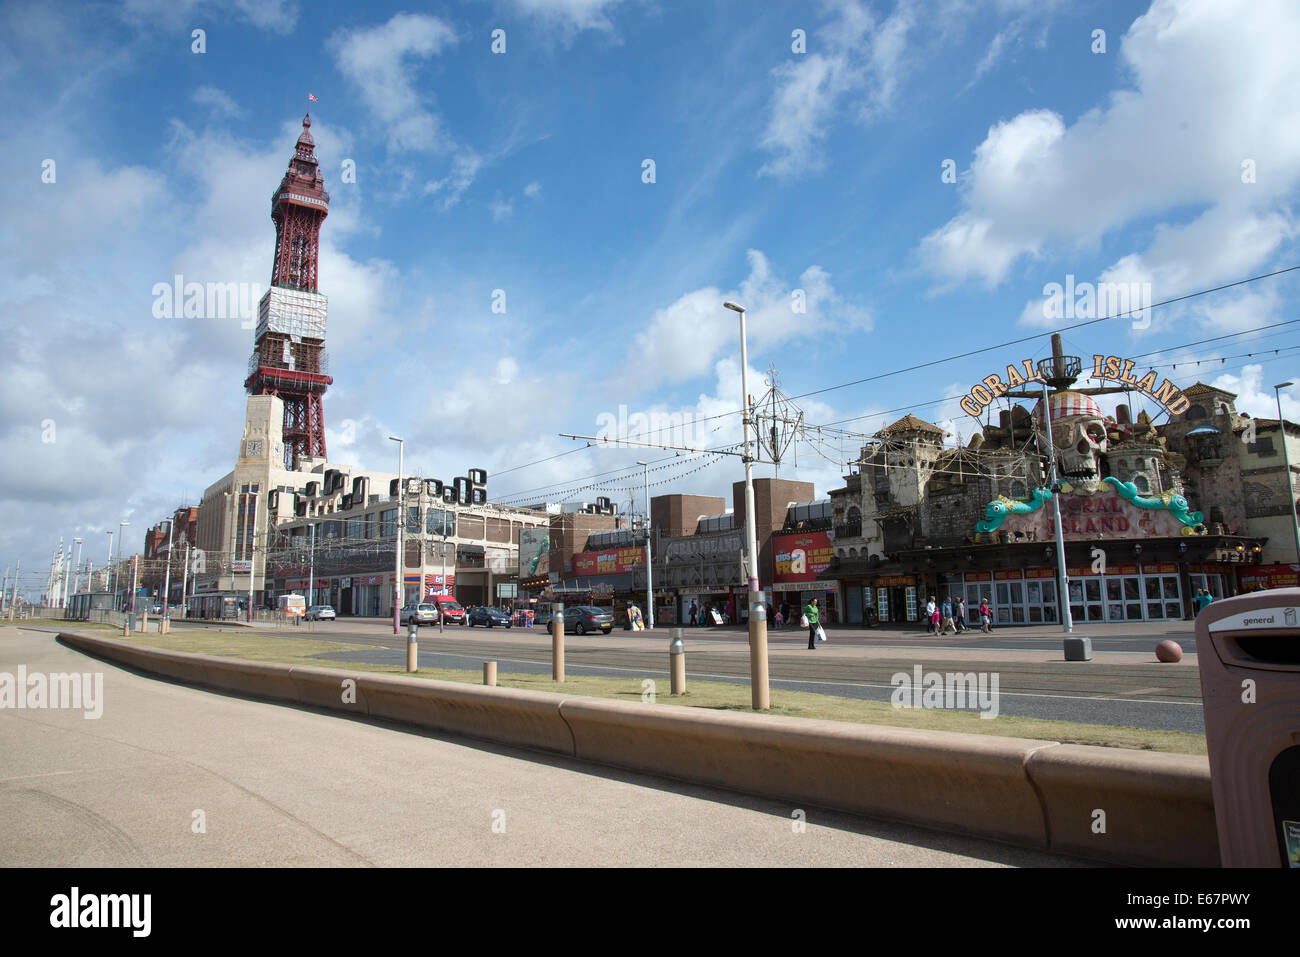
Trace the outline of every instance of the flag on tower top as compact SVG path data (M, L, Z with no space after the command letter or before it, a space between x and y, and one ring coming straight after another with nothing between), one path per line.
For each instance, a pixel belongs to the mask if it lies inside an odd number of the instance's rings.
M319 102L318 98L317 98L312 94L309 91L309 100L315 102Z

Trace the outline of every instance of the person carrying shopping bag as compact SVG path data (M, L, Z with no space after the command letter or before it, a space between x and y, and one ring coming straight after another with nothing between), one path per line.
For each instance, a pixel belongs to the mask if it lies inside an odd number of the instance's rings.
M809 631L809 639L808 650L814 650L816 646L817 633L820 627L820 611L818 605L818 600L814 598L809 603L803 610L804 616L808 623Z
M982 599L979 609L979 616L981 624L981 630L985 633L989 633L991 628L991 611L988 598L987 596Z

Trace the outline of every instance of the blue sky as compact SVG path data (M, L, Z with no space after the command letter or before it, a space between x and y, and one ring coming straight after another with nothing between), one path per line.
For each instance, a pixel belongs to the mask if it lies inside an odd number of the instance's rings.
M772 363L794 395L1054 328L1041 309L1048 282L1145 282L1157 301L1296 264L1296 191L1300 176L1300 7L1284 2L1061 3L1050 0L704 3L628 0L470 0L412 9L375 4L129 0L125 4L0 5L0 205L0 311L10 347L0 359L0 448L10 465L0 501L0 563L42 567L59 535L96 541L125 518L139 534L230 468L239 434L252 333L234 319L155 319L152 286L180 273L189 281L267 283L273 236L268 206L308 107L332 208L322 232L321 290L328 295L332 387L324 402L331 459L393 469L391 433L406 437L407 462L424 475L448 477L478 465L494 476L574 447L560 432L595 433L600 415L656 410L714 417L739 408L738 331L724 298L749 307L750 392L762 394L758 373ZM1067 352L1132 355L1295 318L1296 279L1284 276L1153 311L1148 329L1122 318L1066 336ZM1045 340L801 400L808 422L826 423L905 407L968 437L975 425L951 400L988 373L1047 350ZM1199 377L1238 392L1243 410L1268 416L1273 383L1300 376L1293 352L1159 372L1186 386ZM645 451L593 448L489 479L492 498L567 485L647 456ZM851 436L805 445L781 474L834 488L859 440ZM1159 356L1164 364L1300 345L1300 330L1288 327ZM683 477L684 461L654 473L655 490L728 493L739 466L733 459ZM738 440L737 416L709 421L711 444ZM868 434L902 413L890 411L846 426ZM491 52L495 29L505 30L505 53ZM41 182L44 160L55 160L55 182ZM617 475L605 493L641 484ZM506 313L492 312L494 290L505 292Z

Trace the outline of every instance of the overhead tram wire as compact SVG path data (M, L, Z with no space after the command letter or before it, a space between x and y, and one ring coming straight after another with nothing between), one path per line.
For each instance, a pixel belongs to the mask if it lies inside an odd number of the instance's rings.
M1300 264L1209 288L1112 315L1085 320L1045 332L1017 338L977 349L791 396L791 401L821 394L950 362L1028 342L1049 338L1054 334L1087 327L1140 312L1194 299L1217 292L1260 281L1300 270ZM1292 324L1300 320L1290 320L1203 340L1188 345L1210 342ZM705 422L740 414L744 411L736 409L700 418L696 422ZM1173 346L1129 358L1140 358L1183 346ZM835 424L869 418L879 413L839 420ZM510 471L521 469L550 459L543 459L516 467ZM932 403L910 405L904 408L922 408Z

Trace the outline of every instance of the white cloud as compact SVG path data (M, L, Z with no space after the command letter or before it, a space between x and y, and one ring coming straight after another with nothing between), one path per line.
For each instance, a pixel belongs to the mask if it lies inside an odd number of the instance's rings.
M540 197L542 190L540 182L532 181L523 190L525 196L531 199L536 199Z
M124 0L122 11L124 17L137 23L160 25L168 29L184 25L205 26L198 20L230 17L276 33L284 34L293 31L298 19L298 4L292 0Z
M502 200L498 196L488 204L492 217L495 222L500 222L510 217L514 211L511 202Z
M1275 363L1266 382L1263 365L1253 364L1242 367L1240 375L1225 374L1217 377L1209 385L1235 394L1234 406L1238 412L1265 419L1277 419L1277 400L1271 385L1284 381L1300 381L1300 369L1293 358L1285 362ZM1300 387L1293 387L1281 390L1281 397L1283 417L1289 421L1300 421Z
M205 85L195 90L190 98L197 104L208 107L213 117L217 119L239 117L244 112L230 96L220 89L210 85Z
M947 282L982 280L991 286L1003 282L1017 261L1089 249L1116 231L1156 216L1178 216L1199 208L1194 220L1158 223L1149 248L1117 262L1112 271L1150 275L1158 299L1239 276L1264 264L1296 229L1289 211L1276 208L1300 181L1300 131L1275 119L1300 112L1300 68L1292 53L1300 39L1300 8L1284 2L1227 2L1223 0L1156 0L1148 13L1135 21L1123 39L1119 52L1133 79L1133 88L1115 91L1105 105L1088 111L1070 126L1055 112L1038 108L995 125L977 148L970 171L963 175L962 211L923 239L919 254L928 271ZM1268 173L1243 184L1242 162L1249 158Z
M442 195L444 208L449 209L457 204L463 194L473 182L478 172L483 165L483 159L471 150L463 150L452 160L452 167L448 175L440 179L428 181L425 185L423 191L425 195Z
M600 31L610 31L614 27L607 14L622 0L512 0L513 5L520 13L573 30L590 29Z
M446 148L441 119L424 105L433 98L427 86L419 87L417 62L437 55L458 40L450 24L432 15L399 13L382 25L369 28L343 29L335 32L327 43L341 72L360 88L362 98L379 123L386 127L389 150L437 152Z
M711 286L687 293L668 306L656 310L634 340L626 361L642 371L638 380L642 385L688 380L707 372L719 356L739 348L735 314L722 309L722 301L736 301L745 307L749 349L774 350L798 341L836 341L851 348L854 336L869 332L872 322L869 310L843 300L834 290L828 273L816 264L805 269L794 287L773 273L766 256L759 250L748 250L750 272L737 291L725 293Z

